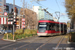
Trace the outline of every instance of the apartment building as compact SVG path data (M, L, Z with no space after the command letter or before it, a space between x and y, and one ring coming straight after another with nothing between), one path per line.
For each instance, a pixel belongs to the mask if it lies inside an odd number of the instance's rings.
M43 19L49 19L53 20L53 18L52 14L47 11L46 9L42 9L42 7L40 6L33 6L33 9L32 9L35 13L36 11L37 17L38 20Z

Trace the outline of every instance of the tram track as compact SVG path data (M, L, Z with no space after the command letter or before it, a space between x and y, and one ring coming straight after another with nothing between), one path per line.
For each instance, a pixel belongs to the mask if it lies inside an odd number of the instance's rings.
M55 39L59 37L58 36L55 37L47 41L47 43L45 43L38 47L36 50L38 50L44 46L48 43L53 42L51 41ZM61 40L61 39L60 38L60 40ZM60 44L60 41L59 42ZM58 46L58 45L57 44L57 46Z
M22 42L15 42L15 43L8 45L1 47L0 49L2 49L15 45L20 43ZM28 42L28 44L25 44L19 47L14 49L14 50L18 50L18 49L30 44L31 43L33 42ZM37 37L33 40L31 41L35 41L35 39L41 39ZM42 39L43 39L43 38L42 37ZM26 43L26 42L25 41L25 43Z
M20 48L25 47L26 45L23 45L15 49L16 50L20 49ZM46 43L45 43L39 46L38 48L35 49L38 50L40 47L44 46ZM50 38L49 36L50 39L49 39L46 42L48 42L49 40L53 40L55 37L54 38L53 37ZM29 45L30 43L28 44L27 45ZM38 39L38 38L37 39ZM35 41L35 40L34 40ZM32 43L32 42L31 42ZM26 50L27 50L27 49Z
M48 40L46 41L45 43L39 46L38 48L36 48L36 50L39 50L39 48L40 48L49 42L48 41L50 42L51 41L57 37L52 37L51 38L49 37ZM17 50L21 48L22 48L32 43L32 42L25 45L23 45L13 50ZM37 38L38 39L38 38ZM35 40L34 41L35 41ZM46 42L47 42L47 43ZM27 49L26 50L27 50Z
M67 41L68 41L67 37L66 40L64 37L66 36L63 36L59 41L56 47L55 46L55 50L75 50L75 48L74 47L70 47L70 45L68 48L68 44ZM65 40L66 42L66 44L63 44L66 46L63 47L62 45L63 43L64 38Z
M50 38L47 42L47 43L42 44L42 45L35 49L38 50L42 47L48 43L49 40L49 42L55 39L57 37L53 38L53 36L51 40Z
M55 48L55 50L59 49L59 46L64 38L64 36L62 37L61 38L58 42L58 43Z
M27 44L24 44L18 47L16 47L12 50L17 50L27 46L31 44L32 44L33 41L34 44L34 41L38 40L39 41L46 39L46 41L37 47L35 50L39 50L40 48L44 46L48 43L54 40L55 39L59 38L60 37L62 36L55 36L53 37L44 37L46 38L40 37L36 38L32 40L32 42L28 42ZM12 44L2 47L3 48L0 48L1 49L3 49L17 44L22 43L20 42ZM59 43L61 41L60 39ZM62 39L62 38L61 37L61 39ZM40 39L41 39L42 40L40 40ZM37 44L35 44L35 45L36 45Z

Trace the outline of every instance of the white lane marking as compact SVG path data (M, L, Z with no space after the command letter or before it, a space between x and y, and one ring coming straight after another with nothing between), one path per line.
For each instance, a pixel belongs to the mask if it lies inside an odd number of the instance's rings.
M57 50L60 44L64 38L64 35L59 41L55 49L56 50Z
M1 49L11 46L16 44L18 43L14 43L14 44L7 45L0 48Z
M40 46L38 48L35 49L38 50L42 47L49 42L48 41L50 42L51 41L57 37L54 38L52 37L53 39L51 39L51 40L50 39L48 40L47 43L45 43ZM50 41L49 41L50 40Z

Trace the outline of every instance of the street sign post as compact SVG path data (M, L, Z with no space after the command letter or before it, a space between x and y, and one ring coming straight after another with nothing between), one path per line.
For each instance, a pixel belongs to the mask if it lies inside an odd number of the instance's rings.
M22 18L22 26L21 26L23 30L24 33L25 25L25 18Z
M22 25L22 28L25 28L25 25Z
M25 22L22 22L22 25L25 25Z

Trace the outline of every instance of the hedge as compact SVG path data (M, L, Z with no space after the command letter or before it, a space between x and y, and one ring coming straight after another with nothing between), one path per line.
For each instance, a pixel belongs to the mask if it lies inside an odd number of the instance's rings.
M37 34L37 30L35 30L25 29L23 33L23 30L21 29L17 30L16 30L14 34L14 38L15 40L20 39L22 39L28 37L33 36ZM2 38L7 39L7 34L8 34L8 39L12 39L11 40L13 39L13 34L12 33L7 33L3 35L5 36Z

